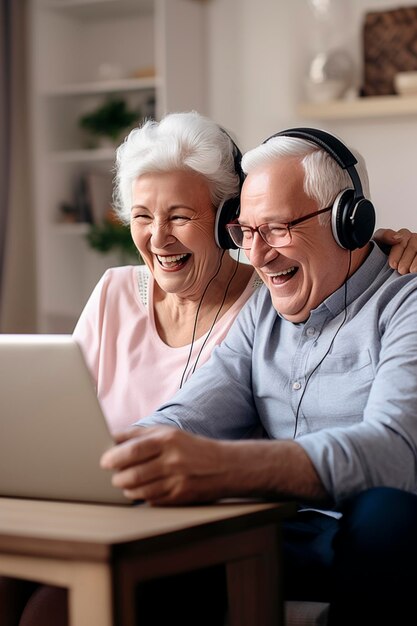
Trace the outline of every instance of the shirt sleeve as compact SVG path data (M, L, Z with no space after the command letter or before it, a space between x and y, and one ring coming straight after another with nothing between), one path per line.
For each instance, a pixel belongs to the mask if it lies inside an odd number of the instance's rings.
M255 304L256 299L252 298L242 309L223 342L215 348L209 360L200 368L193 375L169 402L165 403L156 411L135 424L142 426L165 424L186 430L193 433L217 439L238 439L250 437L261 428L253 397L251 382L252 346L254 332Z

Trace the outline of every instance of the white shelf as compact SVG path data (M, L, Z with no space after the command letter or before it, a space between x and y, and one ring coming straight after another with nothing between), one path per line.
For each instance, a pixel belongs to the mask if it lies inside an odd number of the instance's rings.
M384 96L360 98L351 100L343 100L321 103L303 103L298 106L297 113L299 117L315 120L326 120L364 118L399 117L404 116L417 115L417 96Z
M85 83L64 84L47 90L43 94L51 97L60 96L69 96L96 95L116 92L120 93L132 91L139 91L154 90L158 84L158 80L154 77L147 78L136 78L105 81L100 81Z
M69 16L76 19L95 19L98 17L105 19L123 16L127 16L131 14L141 14L146 15L152 13L154 4L153 0L46 0L43 5L45 9L54 10L64 12Z

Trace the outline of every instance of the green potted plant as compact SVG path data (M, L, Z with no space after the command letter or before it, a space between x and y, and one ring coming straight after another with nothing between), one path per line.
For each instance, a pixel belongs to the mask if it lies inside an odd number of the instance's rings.
M121 134L129 129L135 122L139 122L141 115L139 110L129 109L125 100L120 98L110 97L95 110L85 114L79 119L79 124L82 129L87 131L92 136L98 138L104 138L111 142L113 145L120 140Z
M103 254L116 250L120 256L121 264L135 263L143 264L143 261L131 237L130 228L119 221L117 217L111 209L100 223L92 224L87 234L87 240L92 248Z

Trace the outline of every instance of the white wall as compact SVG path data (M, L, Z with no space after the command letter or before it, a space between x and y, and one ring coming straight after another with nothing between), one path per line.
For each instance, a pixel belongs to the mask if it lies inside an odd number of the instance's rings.
M307 0L211 0L207 3L209 86L209 115L234 133L243 150L249 149L274 132L293 125L319 126L337 134L348 144L358 149L365 157L368 165L372 196L378 213L377 226L406 227L417 231L417 109L415 116L369 120L350 120L324 123L298 118L295 111L296 103L303 98L304 89L303 80L314 43L311 11ZM401 4L384 0L331 0L349 9L348 19L345 11L339 33L340 39L350 45L360 70L361 48L361 20L366 10L380 10L415 4L415 0L402 0Z

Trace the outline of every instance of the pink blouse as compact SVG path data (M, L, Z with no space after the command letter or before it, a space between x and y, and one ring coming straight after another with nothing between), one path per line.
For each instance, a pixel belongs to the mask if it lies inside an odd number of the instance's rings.
M110 430L114 432L127 428L134 422L152 412L178 390L182 379L188 378L194 369L202 365L209 357L213 349L225 336L241 308L259 285L259 280L255 272L242 294L232 307L217 321L207 339L207 334L195 340L189 360L190 345L179 347L170 347L161 340L155 326L153 303L154 281L146 266L126 266L108 269L95 287L76 325L73 335L81 347L96 386L96 391Z

